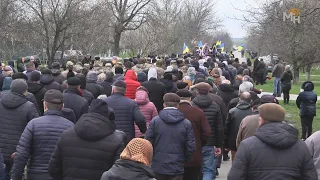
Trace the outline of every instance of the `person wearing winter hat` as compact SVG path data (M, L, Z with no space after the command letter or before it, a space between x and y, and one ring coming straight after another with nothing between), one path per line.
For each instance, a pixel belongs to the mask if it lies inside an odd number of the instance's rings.
M81 90L84 98L87 100L89 105L90 105L93 99L95 99L93 95L90 91L86 90L87 81L85 75L81 73L78 73L75 77L79 78L81 82L80 87Z
M166 93L163 98L165 108L159 113L159 116L156 116L150 123L146 133L145 139L149 140L154 148L154 155L151 166L155 174L157 180L167 180L182 179L184 172L184 163L191 157L193 153L196 149L196 144L191 122L185 118L184 114L179 110L177 109L179 105L180 101L180 97L176 94L172 93ZM168 146L168 144L174 144L174 146Z
M139 108L141 112L144 116L146 120L146 124L148 127L150 123L153 118L158 115L157 109L156 108L154 104L149 100L148 91L145 87L141 86L136 90L136 96L135 101L139 107ZM138 126L136 124L135 126L135 137L141 137L145 135L141 133Z
M98 74L94 71L89 71L86 77L86 85L85 89L92 93L93 97L94 95L95 100L99 95L104 94L104 89L101 85L97 84L98 76Z
M41 83L40 85L40 80L41 74L39 72L35 71L33 71L30 75L30 81L28 83L28 92L32 93L35 97L37 101L38 106L39 106L40 114L41 116L44 112L43 99L44 99L45 93L47 90Z
M63 92L64 107L71 109L72 110L73 110L76 116L76 120L77 120L84 114L88 112L89 105L87 100L83 97L83 95L82 91L80 87L81 83L81 81L79 78L75 77L72 77L67 80L68 87L67 85L67 89Z
M191 158L185 163L184 167L184 171L183 180L193 180L198 179L199 176L201 171L202 161L202 146L204 146L209 138L211 131L210 126L206 117L203 111L198 108L191 106L191 99L192 93L185 89L181 89L183 90L179 90L176 94L180 97L180 101L178 109L184 114L186 119L190 121L192 125L196 143L196 151L193 153Z
M61 73L60 67L61 69L61 67L59 62L55 62L53 63L52 64L52 69L51 69L53 77L54 77L54 81L60 84L61 85L66 79Z
M149 166L150 166L153 154L153 148L149 141L139 138L133 138L128 144L121 154L120 159L115 162L111 169L110 169L102 175L101 180L129 180L133 179L146 180L155 180L154 178L155 176L152 170Z
M115 123L118 129L126 133L127 137L128 142L129 141L135 137L135 132L134 123L138 126L141 133L145 133L146 129L146 123L145 118L141 112L136 102L133 100L124 96L126 92L127 84L123 81L117 81L113 83L112 88L112 95L106 98L102 99L107 102L110 108L114 110L116 116Z
M1 99L0 106L0 122L2 129L0 132L0 137L7 137L5 138L0 138L0 146L3 154L4 162L6 166L5 172L6 174L6 179L10 179L9 173L12 166L12 162L11 155L16 151L16 147L18 143L22 133L28 122L35 118L39 116L38 110L34 104L28 101L26 97L27 93L28 86L25 80L21 79L16 79L11 82L10 91L3 95Z
M301 137L304 140L309 137L312 133L312 126L313 120L316 115L317 108L316 107L317 99L317 95L314 91L313 93L314 88L314 84L310 81L307 81L302 84L303 93L302 91L297 98L296 103L297 106L300 110L300 116L302 128L302 132Z
M60 84L54 81L54 78L52 74L51 70L47 69L45 69L41 71L41 75L40 82L47 90L54 89L58 90L62 92L62 88ZM30 81L30 78L29 79Z
M80 177L84 180L100 179L103 173L111 168L115 161L120 158L120 155L125 146L126 140L126 136L124 132L116 130L116 126L114 121L115 117L113 111L106 102L100 99L96 99L92 101L89 111L87 114L82 115L75 125L75 126L64 131L51 158L49 165L49 172L53 179L76 179Z
M144 72L140 72L142 73L137 74L137 78L139 83L141 84L145 82L146 80L147 82L147 76Z
M18 144L16 153L15 153L13 166L11 174L11 179L22 179L25 167L30 157L30 163L27 167L27 175L29 179L41 180L42 179L52 179L48 172L48 166L51 155L54 151L57 143L63 131L67 130L69 128L75 126L72 122L62 117L63 100L63 96L61 92L57 90L51 90L47 91L44 96L44 102L43 102L45 111L44 116L31 120L27 125L24 131L21 136L20 140ZM36 73L36 71L31 73L30 77L32 77L32 73Z
M310 154L306 145L304 142L298 139L298 135L299 133L297 129L291 125L285 122L285 109L280 105L273 103L266 103L258 107L259 115L259 127L255 135L242 141L237 151L236 156L228 175L228 180L237 180L241 177L250 177L251 180L272 179L276 177L279 179L293 180L298 179L310 179L314 180L318 179L318 176Z

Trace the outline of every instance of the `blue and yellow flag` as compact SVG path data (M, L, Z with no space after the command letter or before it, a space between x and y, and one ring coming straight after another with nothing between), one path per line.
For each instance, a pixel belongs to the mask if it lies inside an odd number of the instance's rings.
M189 53L190 51L187 45L185 44L187 43L184 43L183 50L183 54Z
M222 42L223 41L219 40L216 42L216 46L220 46Z
M224 44L223 42L220 46L221 50L221 52L224 52Z
M198 47L203 47L203 44L201 40L198 44Z

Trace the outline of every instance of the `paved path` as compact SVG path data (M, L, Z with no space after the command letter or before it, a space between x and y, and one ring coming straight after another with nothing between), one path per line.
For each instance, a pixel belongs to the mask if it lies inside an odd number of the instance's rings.
M294 100L295 101L297 99L298 95L299 94L290 94L290 100ZM274 93L272 92L263 92L259 95L257 96L261 97L263 95L268 94L266 95L271 95ZM277 97L278 100L283 100L283 93L281 97ZM320 99L320 96L318 96L318 99Z
M231 160L227 161L222 161L221 168L219 170L219 176L215 179L220 180L227 180L227 176L229 171L231 168Z
M246 62L246 58L244 56L242 59L241 55L241 52L235 51L233 51L233 53L236 59L237 57L239 60L240 65L242 62Z

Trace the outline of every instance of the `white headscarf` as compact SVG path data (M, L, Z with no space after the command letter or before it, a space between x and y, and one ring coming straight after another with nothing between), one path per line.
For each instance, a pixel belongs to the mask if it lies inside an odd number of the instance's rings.
M154 78L157 79L157 70L156 69L152 67L152 68L149 69L148 74L148 80L150 80L150 78Z

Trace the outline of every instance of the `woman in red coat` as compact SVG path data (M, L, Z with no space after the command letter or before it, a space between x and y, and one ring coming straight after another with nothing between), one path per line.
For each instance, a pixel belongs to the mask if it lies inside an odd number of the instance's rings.
M137 81L137 77L135 71L133 70L128 70L125 75L124 80L126 84L126 91L125 96L131 99L135 99L135 96L137 88L140 87L140 83Z

